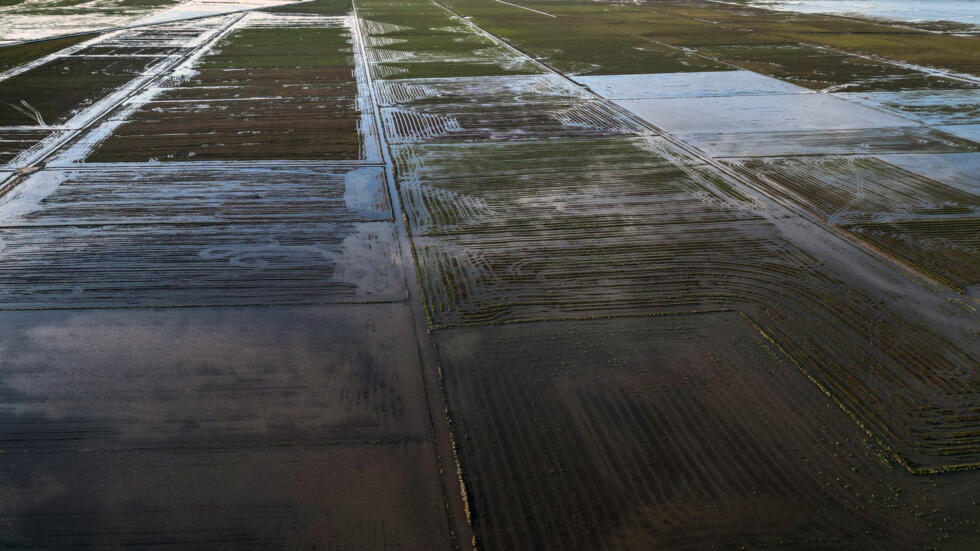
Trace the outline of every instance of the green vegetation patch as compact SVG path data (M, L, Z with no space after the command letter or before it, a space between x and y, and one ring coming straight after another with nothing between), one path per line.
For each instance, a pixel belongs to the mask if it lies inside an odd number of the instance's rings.
M207 68L308 68L339 68L352 66L350 36L346 29L326 28L247 28L233 33L216 46L213 54L208 56L203 66Z
M656 28L673 28L673 32L682 32L682 28L704 36L712 32L707 24L689 20L686 27L675 25L673 20L666 20L650 9L602 4L588 5L570 3L556 4L534 3L527 6L558 15L552 18L494 2L481 2L474 0L454 0L445 4L454 10L468 16L490 32L507 40L517 48L563 72L579 74L616 74L709 71L730 69L723 63L667 46L646 35Z
M162 160L176 161L277 159L358 159L364 157L358 128L360 122L349 30L345 28L284 28L247 28L228 35L199 65L197 74L179 85L165 90L136 113L93 153L89 159L102 162Z
M969 216L943 219L935 218L851 225L844 228L863 240L892 254L933 277L961 290L977 285L980 272L980 220Z
M831 87L840 91L893 90L928 88L962 88L964 83L939 78L911 69L907 69L836 51L804 44L767 44L714 46L698 49L701 54L808 88L819 90Z
M374 77L387 79L516 75L541 73L542 69L522 56L475 31L463 21L428 0L412 0L407 2L389 3L369 0L358 5L363 27L368 38L369 58L376 62L373 71Z
M387 79L403 79L426 78L521 75L541 73L541 69L531 64L523 64L513 67L507 67L492 61L483 62L473 61L458 62L452 61L444 62L408 63L382 63L376 70L377 75Z
M849 90L963 87L960 83L928 77L915 71L856 57L865 53L897 61L980 74L980 38L926 32L911 28L901 29L880 23L815 14L798 14L711 2L657 1L636 6L589 2L528 0L519 4L557 16L552 18L496 2L481 0L446 0L442 3L517 47L560 70L582 74L625 74L715 70L733 65L769 74L815 89L845 84ZM818 52L816 45L841 50Z

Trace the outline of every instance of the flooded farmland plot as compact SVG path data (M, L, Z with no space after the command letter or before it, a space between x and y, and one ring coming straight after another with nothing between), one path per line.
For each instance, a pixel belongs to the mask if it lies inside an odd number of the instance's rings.
M122 30L91 38L53 53L26 60L0 74L0 94L3 98L0 107L0 137L7 146L1 160L13 168L29 167L79 136L138 90L159 77L235 21L240 15L175 24L162 25L151 29Z
M0 444L5 451L0 480L6 504L17 508L0 516L4 545L57 549L82 543L98 548L178 546L289 547L323 543L380 549L444 547L446 524L415 355L409 308L402 304L314 306L263 309L225 308L94 310L0 313L4 325L3 421ZM53 340L59 348L40 358L35 350ZM118 336L109 343L102 338L107 332ZM46 519L61 518L56 528Z
M465 329L440 334L438 342L463 460L475 473L468 479L478 539L487 549L644 549L649 548L696 549L737 544L756 547L846 548L929 545L913 519L916 499L929 501L968 479L958 472L936 487L883 466L861 431L838 413L744 318L733 312L655 317L550 322ZM947 502L965 513L972 508L966 493Z
M2 229L6 263L3 308L48 305L172 305L191 304L389 301L403 296L401 273L386 194L376 170L355 168L346 171L245 169L235 174L226 169L174 175L172 171L47 171L36 173L1 200L6 217ZM62 267L44 274L37 271L42 265ZM220 190L212 187L216 178L222 181Z
M239 23L193 63L188 63L158 88L149 100L133 109L113 133L88 159L95 162L281 159L362 159L375 144L361 139L361 117L350 37L344 18L329 18L252 14Z
M925 154L906 154L878 155L879 159L892 165L929 176L930 178L973 194L980 192L980 181L974 176L980 168L980 154L974 153L964 153L956 154L948 153L931 155Z
M108 56L93 58L80 53L70 56L57 58L35 68L0 81L0 99L3 103L3 110L0 114L0 123L4 126L59 125L67 121L71 115L106 95L121 85L131 80L158 59L152 57Z
M980 271L980 237L976 227L980 198L977 194L892 165L872 157L853 157L843 157L755 159L731 163L740 170L751 173L760 184L815 214L829 224L847 229L915 265L921 270L961 290L977 284L977 275Z
M980 547L980 316L980 137L980 48L970 23L895 21L767 9L759 3L435 0L187 1L80 3L32 0L0 6L0 86L0 548L306 548L391 550L902 549L972 550Z

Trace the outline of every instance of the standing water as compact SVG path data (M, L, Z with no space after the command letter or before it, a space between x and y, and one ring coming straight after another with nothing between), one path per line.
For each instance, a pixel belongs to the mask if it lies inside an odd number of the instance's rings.
M753 4L774 9L807 13L826 13L846 15L857 15L885 19L911 22L930 21L951 21L968 24L980 25L980 0L751 0Z

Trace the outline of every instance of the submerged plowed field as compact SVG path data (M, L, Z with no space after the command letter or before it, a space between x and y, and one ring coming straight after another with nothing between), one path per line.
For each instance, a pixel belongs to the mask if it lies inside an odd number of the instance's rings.
M201 0L200 18L172 21L169 15L193 5L160 6L161 22L0 49L0 426L0 548L127 547L519 550L720 549L974 549L980 547L980 316L980 171L980 58L975 31L762 9L733 3L444 0L317 0L265 10L217 8Z

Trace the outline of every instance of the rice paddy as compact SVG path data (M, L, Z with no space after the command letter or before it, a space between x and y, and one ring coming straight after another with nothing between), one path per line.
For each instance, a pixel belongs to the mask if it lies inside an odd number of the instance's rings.
M566 0L325 0L228 4L129 2L68 24L93 27L88 35L0 48L0 394L0 492L12 501L0 511L0 547L362 548L373 549L974 549L980 542L976 495L980 488L978 160L978 35L961 25L915 24L768 9L744 3L666 1L631 4ZM91 26L109 15L139 24Z
M366 155L357 131L361 116L357 102L357 87L348 34L341 19L308 26L304 19L282 16L254 17L242 28L228 34L214 45L213 51L188 68L195 74L167 82L150 101L138 108L89 159L95 162L215 160L256 159L361 159ZM271 144L264 136L276 138Z

